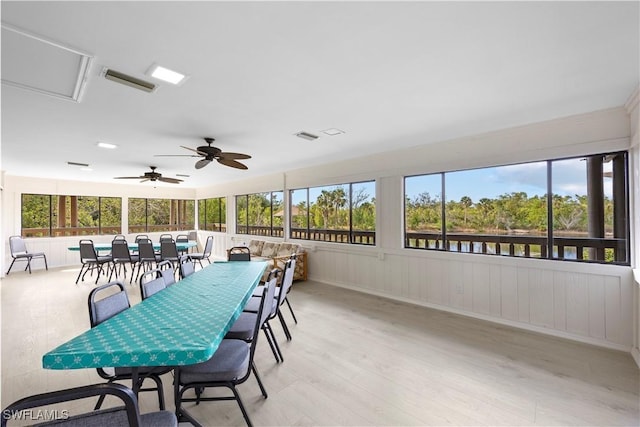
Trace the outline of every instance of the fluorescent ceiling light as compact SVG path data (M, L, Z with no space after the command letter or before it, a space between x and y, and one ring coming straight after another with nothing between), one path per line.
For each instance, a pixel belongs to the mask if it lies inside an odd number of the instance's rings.
M99 142L97 143L98 147L108 149L113 149L117 148L117 145L103 142Z
M153 65L150 70L148 74L152 77L167 82L177 85L181 83L186 77L185 75L180 73L158 65Z

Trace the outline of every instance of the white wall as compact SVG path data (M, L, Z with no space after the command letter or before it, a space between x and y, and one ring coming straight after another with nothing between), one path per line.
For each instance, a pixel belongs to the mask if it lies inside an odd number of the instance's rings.
M634 347L634 295L636 291L630 267L412 250L403 248L402 200L404 175L445 171L628 149L630 145L630 124L628 111L622 107L433 144L370 156L233 183L227 183L196 190L194 198L228 196L227 230L234 230L234 195L265 191L274 191L373 179L377 180L376 197L378 206L377 229L377 245L372 247L305 241L300 241L309 251L309 275L311 279L378 295L604 346L629 351ZM53 190L35 181L25 182L6 176L5 191L11 194L10 218L4 220L3 229L19 232L19 193L34 192L34 186L44 193L79 194L72 183L62 183ZM31 239L33 250L55 250L64 252L68 243L57 239ZM215 254L224 257L224 250L233 244L234 233L210 233L216 236ZM58 265L77 265L76 254L57 258ZM121 196L133 197L134 189L123 189ZM637 254L638 237L635 231L633 245ZM637 183L638 165L636 152L634 170ZM201 245L209 233L199 232ZM186 194L164 196L186 198ZM90 193L95 195L97 188L93 184ZM632 190L637 197L637 188L632 184Z
M640 90L636 89L625 105L630 117L630 133L631 144L630 157L631 167L630 180L637 185L631 188L632 193L630 211L630 217L635 219L631 225L631 230L635 243L635 251L632 255L634 270L634 296L633 294L634 308L633 335L632 354L638 366L640 366L640 220L640 184L640 144Z

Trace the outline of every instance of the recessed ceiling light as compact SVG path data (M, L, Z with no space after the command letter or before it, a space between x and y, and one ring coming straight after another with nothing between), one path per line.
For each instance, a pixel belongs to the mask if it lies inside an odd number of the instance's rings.
M147 74L154 78L170 83L177 85L181 83L185 80L187 76L183 74L173 70L155 64L148 70Z
M333 136L346 133L344 131L336 128L332 128L321 131L321 132L327 134L325 135Z
M97 145L98 147L108 149L113 149L117 148L117 145L109 143L102 142L98 142Z

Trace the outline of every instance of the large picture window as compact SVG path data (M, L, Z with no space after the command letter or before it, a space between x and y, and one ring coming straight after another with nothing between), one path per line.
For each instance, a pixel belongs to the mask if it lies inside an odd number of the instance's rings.
M628 200L627 153L622 152L575 158L553 160L479 169L405 177L405 247L413 248L534 258L628 264Z
M57 195L22 194L22 235L26 237L45 237L111 234L121 234L122 203L121 198L114 197Z
M326 241L331 242L375 245L375 181L364 182L290 190L291 210L290 232L291 238L298 239Z
M201 230L226 232L226 198L224 197L204 199L198 201L198 217L199 215L198 228Z
M134 233L173 231L191 230L195 228L195 200L130 198L128 207L129 211L128 220L129 224L128 233Z
M274 192L256 193L236 196L236 233L243 234L266 236L284 237L283 221L284 209L282 190Z

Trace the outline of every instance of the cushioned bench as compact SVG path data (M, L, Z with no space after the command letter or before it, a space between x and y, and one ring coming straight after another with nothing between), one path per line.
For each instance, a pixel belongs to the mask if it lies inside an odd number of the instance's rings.
M252 260L271 260L274 268L277 267L282 269L291 254L297 254L297 260L294 275L294 280L307 280L307 253L301 245L287 242L273 242L255 239L250 241L249 246Z

